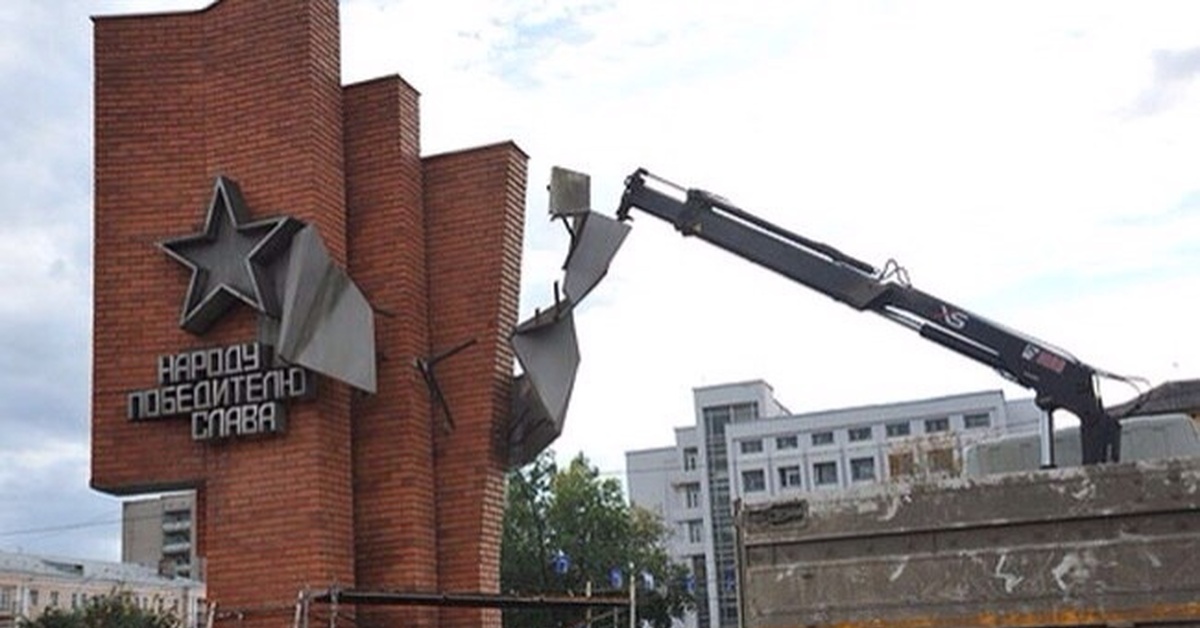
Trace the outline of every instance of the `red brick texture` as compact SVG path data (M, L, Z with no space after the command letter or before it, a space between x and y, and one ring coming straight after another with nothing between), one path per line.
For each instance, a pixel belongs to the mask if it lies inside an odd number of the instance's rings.
M440 156L425 160L425 195L433 346L437 352L471 340L476 343L438 365L437 374L454 422L453 429L439 431L436 446L439 578L443 590L498 592L500 536L504 502L504 435L501 430L508 415L513 356L508 340L517 318L527 157L511 143ZM443 626L499 625L498 611L444 611Z
M376 334L380 357L377 374L380 385L377 395L355 399L353 428L357 582L360 588L437 591L433 437L429 396L414 361L429 354L428 273L419 136L418 94L398 77L351 86L345 90L345 119L348 205L351 240L350 272L378 312ZM433 626L437 616L428 609L394 609L362 609L359 619L383 625L386 619L404 619L403 625Z
M95 207L92 486L117 495L194 486L199 491L198 551L206 562L209 599L228 611L246 611L242 625L290 625L291 606L299 589L336 584L368 589L432 591L496 591L504 462L502 443L513 361L507 341L517 314L526 157L511 143L421 159L417 91L396 76L342 88L340 81L337 0L224 0L192 13L96 18L95 23ZM316 225L332 256L344 265L375 308L379 393L366 396L321 376L315 401L289 403L286 434L213 443L192 441L186 418L133 423L126 419L126 393L156 385L156 356L192 349L253 341L258 314L238 304L201 338L178 326L190 274L155 246L166 238L199 232L218 173L238 181L254 219L285 214ZM497 624L495 612L405 609L359 613L358 625L477 626ZM432 400L413 362L469 340L474 344L438 364L436 371L455 425Z

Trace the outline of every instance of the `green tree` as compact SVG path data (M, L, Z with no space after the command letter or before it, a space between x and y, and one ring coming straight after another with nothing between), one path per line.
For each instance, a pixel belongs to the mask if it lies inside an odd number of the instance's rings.
M526 595L583 595L590 581L594 595L627 595L631 577L637 585L638 617L660 628L669 628L672 617L679 617L695 603L686 586L687 570L667 558L663 543L669 531L654 514L627 504L618 480L604 479L581 453L560 471L551 452L545 452L529 465L509 475L501 560L501 586L506 593ZM511 628L549 628L580 623L587 611L577 610L512 609L504 612L504 626ZM614 589L611 578L615 569L623 582ZM593 618L605 612L596 610Z
M17 624L22 628L181 628L182 622L173 615L157 613L139 608L128 593L114 591L111 595L93 597L82 607L67 611L55 608L48 610L35 620L23 619Z

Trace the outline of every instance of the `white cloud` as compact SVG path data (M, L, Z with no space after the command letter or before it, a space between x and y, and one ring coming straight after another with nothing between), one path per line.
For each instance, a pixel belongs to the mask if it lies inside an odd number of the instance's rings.
M80 290L88 281L89 269L77 267L69 247L76 235L72 233L78 227L66 225L43 226L22 228L0 233L0 292L6 296L0 303L0 318L54 316L66 310L87 306L87 294Z
M5 493L14 489L16 484L30 482L32 478L43 477L57 470L66 468L75 476L80 469L86 469L89 451L87 443L75 441L49 440L48 442L28 443L19 450L6 453L6 466L0 469L0 493ZM71 478L86 484L86 476Z

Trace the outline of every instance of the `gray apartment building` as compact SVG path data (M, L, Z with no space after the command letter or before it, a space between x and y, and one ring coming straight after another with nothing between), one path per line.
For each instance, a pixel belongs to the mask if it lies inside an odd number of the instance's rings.
M195 495L191 491L123 502L122 519L122 562L141 565L155 570L162 575L203 580L203 574L196 554L195 539Z

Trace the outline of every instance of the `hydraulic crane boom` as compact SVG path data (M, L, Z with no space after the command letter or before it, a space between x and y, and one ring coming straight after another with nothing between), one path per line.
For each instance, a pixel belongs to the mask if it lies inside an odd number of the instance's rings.
M680 188L641 169L628 176L617 216L620 221L628 220L630 210L635 208L672 223L684 236L695 236L859 310L871 311L918 332L922 337L999 371L1002 375L1036 392L1035 403L1052 418L1055 410L1066 409L1079 417L1083 464L1119 461L1120 423L1105 411L1095 386L1098 371L1060 349L976 315L960 307L910 286L907 282L824 244L798 235L751 214L706 191Z

